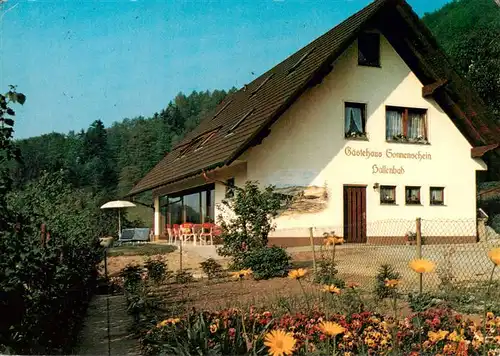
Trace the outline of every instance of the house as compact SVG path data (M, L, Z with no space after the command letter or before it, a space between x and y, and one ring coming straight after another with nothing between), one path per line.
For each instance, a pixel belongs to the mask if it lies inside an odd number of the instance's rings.
M214 221L218 215L218 203L232 194L231 185L242 186L248 179L300 194L306 198L276 218L277 229L270 241L283 247L309 244L309 228L332 230L352 243L377 243L389 237L395 243L400 242L408 230L382 221L413 221L418 217L423 218L422 233L437 242L450 237L476 242L476 173L487 169L487 156L499 154L500 128L477 96L455 71L429 31L404 0L376 0L227 98L150 171L129 193L130 197L152 190L155 210L155 236L160 239L165 224ZM442 224L443 219L469 221L468 227Z

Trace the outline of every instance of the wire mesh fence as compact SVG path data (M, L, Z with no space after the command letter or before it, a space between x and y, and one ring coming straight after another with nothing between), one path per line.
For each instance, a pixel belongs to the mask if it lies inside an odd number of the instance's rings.
M435 271L424 275L423 280L426 290L438 290L444 286L462 287L488 281L493 265L487 254L493 247L500 247L500 235L481 221L471 220L434 220L418 218L414 220L388 220L366 223L366 232L360 242L350 243L349 227L338 227L305 228L300 231L296 229L280 229L274 236L305 235L309 230L311 246L296 254L298 260L311 261L315 258L317 266L322 259L332 259L332 245L326 246L323 242L326 235L333 235L344 238L344 243L335 246L335 260L340 278L350 282L356 282L367 288L372 288L377 274L382 265L391 265L401 276L401 289L407 292L419 290L419 275L409 268L409 262L420 257L433 261L436 265ZM500 269L496 269L495 278L500 279Z

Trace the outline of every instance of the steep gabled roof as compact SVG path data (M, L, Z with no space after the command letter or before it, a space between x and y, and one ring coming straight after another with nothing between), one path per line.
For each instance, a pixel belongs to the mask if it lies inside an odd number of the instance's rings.
M457 127L474 147L500 143L500 129L481 103L477 96L454 70L452 65L439 47L427 28L404 0L376 0L274 67L237 92L230 95L191 132L130 191L128 195L133 195L219 167L230 164L250 147L258 143L267 135L272 124L309 88L318 84L332 69L333 62L351 45L361 31L370 26L378 27L410 68L427 88L424 92L433 97L453 120ZM203 140L203 147L193 147Z

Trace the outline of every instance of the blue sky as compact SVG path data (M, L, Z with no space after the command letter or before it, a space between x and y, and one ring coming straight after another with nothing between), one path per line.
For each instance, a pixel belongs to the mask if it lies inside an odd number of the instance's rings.
M0 26L0 90L6 91L9 84L14 84L28 97L24 107L17 110L16 138L24 138L54 131L66 133L70 130L78 131L97 119L101 119L107 127L116 121L141 115L149 116L163 108L180 91L187 94L195 90L239 88L368 4L371 0L220 0L216 1L144 0L99 1L91 0L8 0L2 12L16 5L4 15ZM408 0L420 16L445 4L449 0Z

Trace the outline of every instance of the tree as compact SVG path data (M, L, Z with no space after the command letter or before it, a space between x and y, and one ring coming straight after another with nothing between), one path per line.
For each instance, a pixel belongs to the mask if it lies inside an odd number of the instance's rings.
M92 188L94 193L101 191L105 197L112 196L116 188L117 179L109 149L108 150L107 133L101 120L96 120L87 131L83 137L82 152L82 162L85 166L84 171L84 182Z
M261 190L256 182L246 181L244 188L236 188L236 193L234 199L226 199L222 201L222 212L218 218L222 231L221 239L222 237L223 245L218 250L219 255L233 257L236 264L241 263L248 251L263 248L267 246L269 233L275 228L273 220L278 214L282 206L282 198L280 194L276 193L273 186L268 186Z
M13 182L10 172L11 164L20 161L20 151L12 141L15 111L9 106L16 103L23 105L26 99L25 95L21 93L16 93L16 86L10 86L10 90L4 95L0 93L0 233L8 228L13 221L10 218L10 212L7 208L7 201L6 199L7 193L11 191Z

